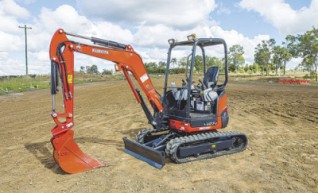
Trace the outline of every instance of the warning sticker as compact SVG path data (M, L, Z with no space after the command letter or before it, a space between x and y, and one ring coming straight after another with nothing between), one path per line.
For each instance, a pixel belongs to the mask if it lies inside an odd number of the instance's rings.
M67 81L69 82L67 83L72 83L73 79L73 75L68 75Z
M142 83L143 83L150 78L147 76L149 75L145 74L141 76L140 79Z

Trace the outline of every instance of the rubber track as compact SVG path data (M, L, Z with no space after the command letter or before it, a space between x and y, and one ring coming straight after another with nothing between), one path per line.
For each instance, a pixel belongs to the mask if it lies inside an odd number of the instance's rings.
M240 152L246 149L247 143L247 139L246 135L240 132L232 131L227 131L225 132L210 132L197 134L186 136L176 138L171 140L167 143L166 150L166 155L173 161L177 163L183 163L197 160L213 158L216 157L235 153ZM243 141L244 145L243 145L238 148L233 148L229 150L225 150L217 152L212 153L208 153L200 155L183 158L179 158L177 154L178 150L178 147L183 144L188 144L200 142L204 142L210 140L221 138L228 138L239 137L244 140Z

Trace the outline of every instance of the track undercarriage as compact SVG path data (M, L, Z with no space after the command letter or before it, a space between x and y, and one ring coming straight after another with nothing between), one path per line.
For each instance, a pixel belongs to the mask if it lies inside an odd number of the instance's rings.
M136 136L136 141L132 141L126 138L124 140L127 152L139 159L143 160L158 168L162 168L165 163L165 158L168 157L173 161L177 163L183 163L198 160L207 159L240 152L246 148L247 144L247 139L246 135L240 132L229 131L223 132L210 131L192 134L185 134L166 129L157 130L153 129L145 129L138 132ZM130 152L138 152L137 156Z

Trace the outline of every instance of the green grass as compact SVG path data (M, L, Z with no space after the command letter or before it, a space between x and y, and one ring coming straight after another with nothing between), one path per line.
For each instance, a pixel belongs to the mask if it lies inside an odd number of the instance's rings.
M0 81L0 95L4 95L12 93L18 93L26 91L36 90L41 89L50 88L50 76L48 75L37 75L36 77L32 78L28 76L24 76L6 79ZM86 74L75 72L75 80L74 78L75 84L77 84L95 82L103 81L116 80L123 79L123 75L120 74L116 75L106 75Z
M38 89L49 88L50 86L49 81L50 79L48 75L44 75L40 76L36 76L35 78L32 78L28 76L23 76L0 81L0 95L2 95L12 93L16 93L23 92L27 90L34 90Z
M310 85L313 86L318 86L318 82L312 81L311 81Z

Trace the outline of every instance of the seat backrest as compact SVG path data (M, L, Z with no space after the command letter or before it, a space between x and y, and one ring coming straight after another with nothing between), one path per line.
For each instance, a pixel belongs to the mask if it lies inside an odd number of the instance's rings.
M208 88L216 86L218 78L218 73L219 67L217 66L213 66L209 68L208 68L205 74L204 75L203 83L206 89L207 88Z

